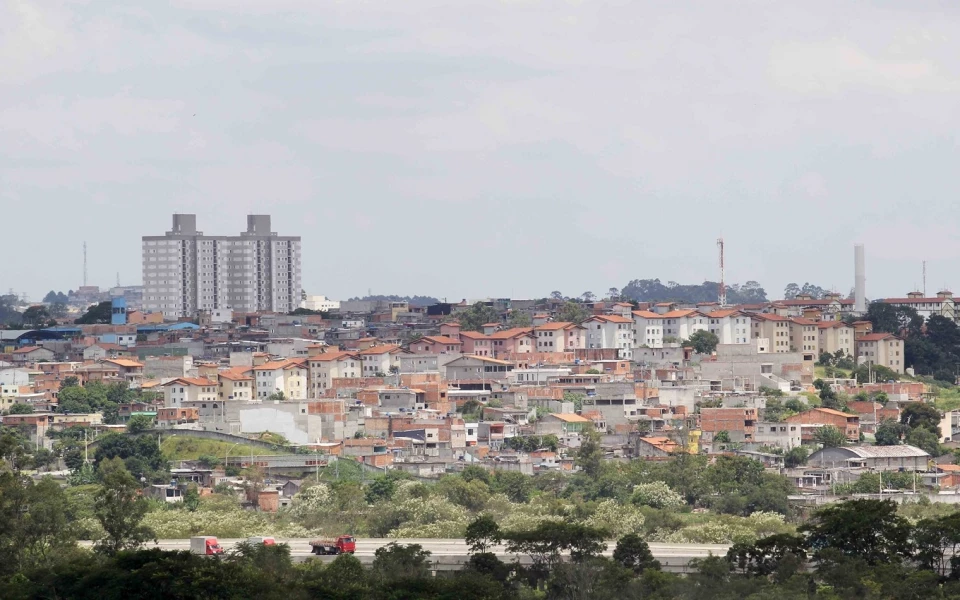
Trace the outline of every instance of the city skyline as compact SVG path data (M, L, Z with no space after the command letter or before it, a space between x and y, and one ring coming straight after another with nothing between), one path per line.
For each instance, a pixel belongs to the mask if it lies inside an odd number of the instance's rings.
M3 3L0 8L4 44L0 44L0 207L23 225L42 206L42 222L4 231L10 247L32 247L32 260L4 264L1 284L36 297L51 289L79 286L82 242L88 242L90 282L139 282L138 242L175 212L195 213L202 222L217 223L226 214L272 214L279 231L294 231L304 238L305 289L338 298L374 292L440 294L448 297L533 296L560 287L570 295L652 277L687 282L718 278L713 240L727 240L727 281L758 280L773 294L791 281L809 281L847 291L853 282L850 246L866 243L868 296L900 295L921 282L921 261L927 261L929 287L952 286L950 265L960 254L950 221L958 185L950 169L958 160L960 43L955 35L960 8L931 1L882 6L849 1L760 6L733 12L721 3L675 6L597 2L548 7L534 3L462 2L454 8L416 1L402 7L292 1L230 3L204 1L136 9L117 4ZM478 277L477 259L496 266L498 277ZM334 255L349 256L354 270L330 263Z

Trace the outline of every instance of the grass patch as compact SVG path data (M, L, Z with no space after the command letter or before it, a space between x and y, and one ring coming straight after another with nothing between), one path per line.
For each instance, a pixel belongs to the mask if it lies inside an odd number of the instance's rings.
M290 453L282 449L274 449L240 443L240 444L200 438L172 436L163 440L162 444L163 456L168 460L195 460L202 456L213 456L218 457L222 460L228 452L231 457L242 456L255 456L285 454Z

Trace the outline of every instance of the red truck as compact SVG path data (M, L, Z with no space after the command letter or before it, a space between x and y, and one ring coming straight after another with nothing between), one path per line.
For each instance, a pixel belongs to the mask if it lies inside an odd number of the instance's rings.
M190 550L192 554L207 555L220 555L224 553L224 549L220 546L216 537L210 536L195 536L190 539Z
M345 553L355 554L356 542L354 537L347 535L342 535L335 539L315 540L308 542L312 547L312 552L317 555L337 555Z

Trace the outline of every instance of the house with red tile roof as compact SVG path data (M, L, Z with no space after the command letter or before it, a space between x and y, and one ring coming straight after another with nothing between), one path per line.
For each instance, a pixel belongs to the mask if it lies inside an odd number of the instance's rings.
M290 359L279 361L271 361L253 368L255 391L254 399L265 400L276 394L283 394L285 399L298 400L306 399L308 391L308 373L307 358L301 359ZM312 357L308 360L313 360L317 357Z
M371 347L357 352L362 364L362 377L371 377L389 373L393 367L399 368L399 364L398 355L402 353L400 346L385 344Z
M946 317L956 321L957 317L956 304L952 292L944 290L937 293L935 297L927 297L921 292L917 291L909 293L903 298L889 298L880 300L880 302L900 307L914 308L920 316L926 318L937 315Z
M904 344L902 339L892 334L880 332L863 335L856 338L856 359L859 364L878 365L886 367L900 374L904 373L905 367Z
M770 352L779 353L787 353L791 351L790 330L790 317L780 315L772 313L757 313L752 315L752 337L756 339L767 340L766 346Z
M360 357L356 352L336 351L330 351L310 356L307 360L309 370L308 383L308 397L313 398L319 398L324 396L327 390L333 388L335 379L356 378L361 377L362 369L362 362Z
M818 428L826 426L833 426L845 433L847 440L853 442L859 442L860 431L859 415L846 413L828 408L815 408L786 418L784 422L802 424L801 435L804 442L812 441Z
M164 396L164 407L179 408L187 402L208 402L212 403L218 401L218 382L210 379L182 377L172 380L162 385Z
M453 354L460 353L463 343L458 339L445 336L425 336L409 344L409 350L414 353L421 354Z
M790 337L791 350L807 353L815 353L819 354L819 333L818 322L800 317L791 317L789 321Z
M707 325L707 330L716 335L720 344L751 344L752 330L752 319L748 314L735 309L718 309L705 314Z
M48 349L36 346L26 346L15 350L12 354L12 361L17 364L23 364L44 361L52 361L55 357L55 353Z
M820 321L817 323L818 331L818 354L827 353L833 355L838 351L842 351L843 355L853 357L855 354L855 331L852 326L842 321Z
M254 398L254 380L252 367L235 367L233 368L219 371L217 375L218 383L218 397L222 400L234 400L249 401Z
M462 343L462 353L480 356L492 356L493 353L491 340L488 336L480 332L472 331L463 331L458 334L459 338Z
M634 319L617 315L594 315L581 324L586 332L586 349L617 349L617 358L626 359L632 358L634 343Z
M534 337L532 332L532 328L511 328L492 333L488 336L491 341L491 346L494 358L503 358L511 356L515 354L524 354L534 352Z
M565 322L549 322L533 327L532 332L536 343L535 352L570 352L585 348L586 340L586 328L575 323Z

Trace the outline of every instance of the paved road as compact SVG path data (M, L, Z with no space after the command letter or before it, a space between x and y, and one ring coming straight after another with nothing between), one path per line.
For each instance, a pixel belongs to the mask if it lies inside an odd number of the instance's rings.
M468 548L464 540L450 539L380 539L362 538L357 541L356 556L361 557L372 557L377 549L393 542L401 544L419 544L434 557L452 556L457 557L469 555ZM713 544L673 544L651 543L650 548L656 558L701 558L711 555L725 555L730 546ZM278 543L289 544L293 556L309 556L311 552L308 538L299 539L277 539ZM168 550L189 550L189 538L181 540L160 540L156 547ZM220 544L229 551L241 539L220 539ZM502 546L494 549L495 553L502 556L510 556ZM605 555L611 555L616 542L610 541Z

